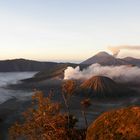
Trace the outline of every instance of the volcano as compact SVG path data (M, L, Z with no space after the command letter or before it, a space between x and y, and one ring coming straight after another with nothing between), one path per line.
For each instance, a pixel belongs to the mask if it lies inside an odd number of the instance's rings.
M126 95L123 93L127 93L125 92L128 91L126 88L121 86L111 79L107 77L101 76L95 76L91 78L82 83L80 87L81 87L82 91L83 89L85 93L89 95L88 96L100 97L104 98L109 97L118 97Z
M131 64L126 61L122 59L116 58L115 57L111 55L106 52L100 52L98 53L97 54L82 62L81 64L88 65L89 65L93 64L98 63L102 65L108 66L113 65L117 66L120 65L127 65Z

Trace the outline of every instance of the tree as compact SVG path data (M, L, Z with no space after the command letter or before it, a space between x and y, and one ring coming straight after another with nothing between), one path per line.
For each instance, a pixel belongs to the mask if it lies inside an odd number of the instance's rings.
M49 95L48 97L44 97L42 92L41 91L37 91L33 98L32 106L26 110L23 114L23 116L24 120L20 122L16 122L9 130L9 132L10 140L35 140L83 140L85 136L83 133L75 128L75 124L77 121L77 119L72 115L69 116L69 128L67 127L68 125L68 117L66 113L62 113L60 103L55 103L51 101L51 97L53 96Z
M33 97L33 103L32 107L27 110L27 111L23 113L24 120L23 124L22 122L20 123L18 122L13 125L10 129L10 138L11 140L15 140L19 138L30 140L40 140L38 139L45 140L53 140L58 139L63 140L66 135L66 130L67 120L65 116L65 115L60 113L60 104L51 102L51 95L50 95L47 97L43 97L43 93L40 91L38 91Z
M68 130L70 127L70 100L75 91L77 86L75 81L71 80L68 80L64 82L62 86L62 96L64 100L65 105L67 110L68 126Z
M85 122L86 130L88 126L88 123L86 115L86 110L90 107L91 103L89 98L85 99L81 101L82 108L82 112Z

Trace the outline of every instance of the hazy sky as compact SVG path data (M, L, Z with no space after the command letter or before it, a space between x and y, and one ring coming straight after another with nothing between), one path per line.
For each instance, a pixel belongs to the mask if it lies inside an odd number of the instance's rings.
M131 46L140 45L140 0L0 0L0 59L17 58L23 58L40 60L53 61L81 61L93 55L101 50L105 50L109 46L118 46L127 45ZM119 57L131 56L140 57L140 50L132 50L123 49L120 53Z

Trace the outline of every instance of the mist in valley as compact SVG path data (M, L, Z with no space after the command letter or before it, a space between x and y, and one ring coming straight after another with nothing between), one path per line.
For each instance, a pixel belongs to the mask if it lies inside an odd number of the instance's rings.
M7 86L11 84L18 84L22 82L20 80L33 77L36 72L0 72L0 104L3 103L8 100L14 98L22 100L26 99L34 93L30 92L30 93L25 90L26 91L19 90L9 89Z

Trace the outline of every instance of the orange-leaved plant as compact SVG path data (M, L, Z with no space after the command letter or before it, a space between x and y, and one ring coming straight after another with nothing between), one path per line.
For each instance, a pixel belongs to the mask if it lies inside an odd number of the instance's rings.
M10 139L13 140L23 139L30 140L54 140L58 139L62 140L65 139L66 135L66 129L67 121L65 115L62 115L60 112L60 104L58 103L53 103L51 100L51 96L45 97L43 97L43 93L40 91L38 91L33 97L33 106L23 113L24 118L24 122L18 123L20 122L15 123L10 129L9 131L10 135Z
M82 110L82 112L85 122L86 130L88 126L88 123L86 115L86 110L90 107L91 103L90 99L88 98L81 101Z
M62 96L64 100L65 105L67 110L68 126L68 130L70 127L70 103L69 105L70 101L70 100L75 91L77 86L75 81L71 80L67 80L63 83L62 88Z

